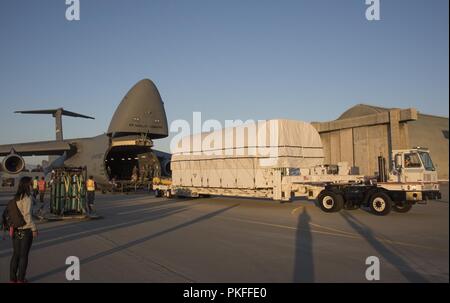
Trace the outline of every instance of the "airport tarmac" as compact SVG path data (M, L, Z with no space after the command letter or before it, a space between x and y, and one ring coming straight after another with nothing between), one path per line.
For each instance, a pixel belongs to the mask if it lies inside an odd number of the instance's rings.
M311 202L303 201L282 204L268 200L217 197L196 199L171 199L157 198L147 194L97 194L96 206L103 219L80 222L64 221L38 223L40 234L33 244L27 276L30 282L65 282L66 260L67 256L77 256L81 262L81 282L368 282L365 277L367 256L377 256L380 261L380 282L449 282L449 211L448 184L442 185L443 199L416 206L407 214L393 213L385 217L378 217L363 209L328 214L323 212ZM0 242L0 282L8 282L8 273L11 250L11 243L9 239ZM0 211L9 198L8 194L0 193Z

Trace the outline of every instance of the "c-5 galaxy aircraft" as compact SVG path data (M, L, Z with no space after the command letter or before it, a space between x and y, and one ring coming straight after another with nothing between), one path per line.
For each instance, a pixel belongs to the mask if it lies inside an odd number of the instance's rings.
M130 181L134 170L139 169L141 175L143 167L148 176L160 175L167 176L171 175L170 166L170 154L152 149L154 139L164 138L168 136L167 120L164 106L159 93L154 83L147 78L136 83L127 93L117 108L110 123L107 133L90 138L68 139L63 139L62 128L62 115L68 116L94 119L90 117L60 109L50 110L22 111L16 113L31 114L52 114L56 120L56 140L16 144L0 145L0 156L4 156L1 169L5 173L10 175L18 174L25 169L25 162L22 156L53 156L43 171L48 174L53 169L65 166L70 167L87 167L88 175L93 175L100 188L105 189L110 189L112 180L125 182Z

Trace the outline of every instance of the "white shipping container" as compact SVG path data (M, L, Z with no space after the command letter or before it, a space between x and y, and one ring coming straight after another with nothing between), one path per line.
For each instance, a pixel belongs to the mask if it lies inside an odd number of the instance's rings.
M173 186L216 188L231 188L246 189L269 188L273 186L273 168L299 168L312 167L323 164L324 156L320 136L314 127L306 122L280 119L263 121L241 125L212 132L193 135L181 139L172 151L171 165Z

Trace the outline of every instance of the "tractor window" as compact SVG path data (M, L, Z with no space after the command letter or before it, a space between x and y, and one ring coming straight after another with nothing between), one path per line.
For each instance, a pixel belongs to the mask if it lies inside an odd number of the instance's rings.
M404 167L407 168L421 168L422 166L419 157L417 153L408 153L410 154L405 154L404 159Z
M433 163L429 154L430 153L424 152L419 152L421 158L425 168L428 171L435 171L435 169Z

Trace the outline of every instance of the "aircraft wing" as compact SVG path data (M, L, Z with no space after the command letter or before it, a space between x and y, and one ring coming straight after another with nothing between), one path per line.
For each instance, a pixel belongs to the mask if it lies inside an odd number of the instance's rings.
M161 151L153 149L153 151L158 158L165 158L169 159L171 158L171 154L166 152Z
M68 142L60 141L43 141L39 142L34 142L26 143L12 144L0 145L0 156L6 156L10 154L13 149L16 154L23 156L33 156L60 155L67 151L69 151L74 148Z

